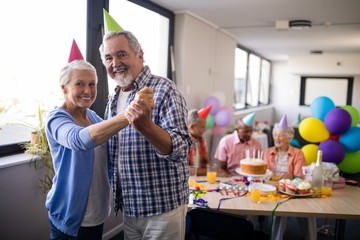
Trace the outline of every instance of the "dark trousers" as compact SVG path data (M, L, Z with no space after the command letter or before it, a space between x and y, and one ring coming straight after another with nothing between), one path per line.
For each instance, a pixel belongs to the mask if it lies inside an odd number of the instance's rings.
M77 237L71 236L64 233L59 230L50 222L51 231L50 232L50 239L53 240L101 240L102 238L103 232L103 228L104 224L96 225L98 226L88 227L80 227Z

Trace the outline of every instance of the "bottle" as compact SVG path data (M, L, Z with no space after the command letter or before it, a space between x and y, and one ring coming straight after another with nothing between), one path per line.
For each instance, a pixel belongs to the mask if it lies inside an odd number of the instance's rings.
M317 155L317 159L316 164L313 170L312 175L312 183L311 181L312 187L313 189L316 193L321 192L321 188L323 184L322 158L322 151L320 150L318 150Z

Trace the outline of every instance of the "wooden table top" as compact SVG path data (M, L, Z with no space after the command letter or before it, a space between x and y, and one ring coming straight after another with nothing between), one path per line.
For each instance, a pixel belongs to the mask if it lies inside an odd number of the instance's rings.
M304 217L329 218L338 219L351 219L360 220L360 206L359 202L360 198L360 188L356 186L345 186L345 188L339 189L333 189L331 197L299 197L293 198L279 205L274 213L275 216ZM250 197L246 195L242 197L237 197L233 194L223 195L215 191L211 191L200 197L205 200L206 200L209 207L217 210L220 199L233 198L221 201L220 210L226 212L245 215L260 215L271 216L278 202L286 200L286 197L275 201L268 199L264 200L260 203L251 202ZM209 189L215 189L219 187L219 183L211 184L205 183L206 177L197 177L197 180L202 184ZM224 182L230 180L230 178L217 178L220 182ZM267 182L265 183L275 185L275 182ZM195 207L195 205L189 204L189 208Z

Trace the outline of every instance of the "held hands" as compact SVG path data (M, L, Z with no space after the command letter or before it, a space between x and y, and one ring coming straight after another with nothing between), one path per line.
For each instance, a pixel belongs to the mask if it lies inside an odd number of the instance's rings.
M151 116L151 111L154 107L154 102L153 98L154 94L152 89L148 87L144 87L139 91L136 94L135 98L129 105L125 110L125 116L131 125L133 125L135 129L139 129L139 128L148 126L152 123Z
M154 96L152 88L148 87L144 87L137 92L135 96L135 100L140 100L144 101L147 105L148 106L152 109L154 108L154 102L153 98Z

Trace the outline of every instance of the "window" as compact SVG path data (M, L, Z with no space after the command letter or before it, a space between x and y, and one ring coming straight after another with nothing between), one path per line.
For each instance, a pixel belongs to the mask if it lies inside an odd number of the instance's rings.
M155 12L149 9L147 9L126 0L110 0L109 5L109 13L124 30L128 30L134 33L142 46L144 53L145 64L149 66L153 74L167 77L169 48L163 46L169 46L169 33L170 19ZM109 84L109 91L112 92L115 86L115 82L110 79ZM139 16L141 16L141 24L139 24Z
M153 73L171 78L170 47L173 43L173 31L174 17L173 13L148 1L142 0L119 1L111 0L98 1L76 0L51 1L45 0L11 0L2 4L3 9L9 9L0 15L0 22L8 23L11 18L11 24L1 26L2 30L7 36L0 39L0 44L2 68L0 75L2 86L0 90L0 156L14 153L20 151L19 143L29 141L32 128L13 123L25 122L33 126L37 125L36 116L38 106L47 111L62 103L62 95L58 83L58 74L61 68L66 64L73 39L75 39L84 57L96 67L99 79L97 100L91 108L103 117L109 91L108 83L102 79L107 79L106 72L101 62L100 55L98 50L102 40L103 8L109 7L109 12L112 16L123 28L134 32L145 50L145 64L149 65ZM142 19L140 25L138 19L139 13ZM151 28L144 23L151 23Z
M235 48L235 61L234 100L234 109L241 109L260 106L269 104L270 83L271 62L257 55L239 47Z
M58 83L58 74L60 70L67 62L72 42L75 39L85 58L86 40L86 0L80 0L76 1L70 0L57 1L39 0L30 1L22 0L13 0L2 3L2 8L7 9L0 14L3 35L0 40L1 65L0 77L2 84L0 91L0 155L13 151L19 150L17 143L29 140L31 128L13 123L23 123L34 126L37 124L35 118L38 106L49 111L63 99Z
M247 73L247 69L248 53L240 48L236 48L235 51L235 69L234 94L234 98L235 108L245 108L246 85Z
M353 81L353 77L301 77L300 101L300 105L310 105L315 98L319 96L325 96L329 97L333 101L336 106L340 106L351 105L352 103Z

